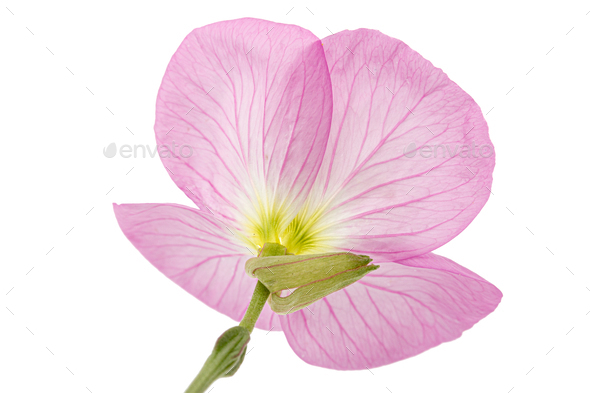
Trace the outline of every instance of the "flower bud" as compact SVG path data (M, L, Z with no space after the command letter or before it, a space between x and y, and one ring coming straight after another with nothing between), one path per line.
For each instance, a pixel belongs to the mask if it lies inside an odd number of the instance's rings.
M203 391L217 379L234 375L244 360L247 345L250 339L250 334L244 327L237 326L229 329L222 334L216 342L211 354L207 359L203 367L200 372L186 391Z
M357 281L369 272L378 268L378 265L367 265L373 260L369 257L364 255L357 255L349 253L335 253L308 255L289 255L252 258L246 262L246 272L252 277L256 278L270 290L269 302L272 310L279 314L287 314L298 310L324 297ZM283 290L291 292L285 297L281 297Z

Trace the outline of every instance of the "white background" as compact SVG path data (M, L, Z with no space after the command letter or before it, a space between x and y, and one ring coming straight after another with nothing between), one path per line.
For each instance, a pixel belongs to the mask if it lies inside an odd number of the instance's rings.
M590 267L588 255L590 211L588 201L590 78L590 5L589 1L554 3L502 1L484 2L339 1L330 3L209 1L126 2L104 0L99 2L61 1L4 1L0 10L0 79L2 263L0 274L0 391L78 393L183 392L208 355L217 335L234 324L230 319L205 306L156 271L123 236L113 215L111 203L170 202L190 204L156 158L105 158L101 150L110 143L155 145L153 129L155 97L167 63L182 39L194 28L218 21L248 16L301 25L321 37L344 29L373 28L404 41L443 70L480 104L489 124L497 158L492 198L470 227L438 252L478 273L500 288L505 295L497 310L458 339L401 362L368 371L340 372L313 367L300 360L290 349L282 333L255 331L246 360L236 376L214 383L214 392L388 392L589 392L590 344Z

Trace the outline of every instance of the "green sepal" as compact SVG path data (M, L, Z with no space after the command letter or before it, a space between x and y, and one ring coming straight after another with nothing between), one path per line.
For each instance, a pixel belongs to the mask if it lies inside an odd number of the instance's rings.
M350 270L344 271L324 279L309 283L296 289L286 297L281 297L278 292L272 293L269 299L269 303L272 310L278 314L283 315L295 312L324 297L348 286L359 280L371 271L378 269L379 265L369 265Z
M251 258L247 261L245 267L247 274L261 281L269 290L272 293L282 290L297 288L312 282L328 278L335 274L365 266L373 260L369 257L364 255L357 255L349 253L328 253L326 254L270 256L266 257Z
M378 265L367 265L373 260L365 255L357 255L349 253L334 253L307 255L294 255L274 253L270 255L261 252L259 257L248 259L245 267L247 274L256 279L269 290L271 294L268 301L272 310L279 314L287 314L303 308L312 303L357 281L373 270L377 269ZM263 250L269 247L276 247L276 244L266 243Z

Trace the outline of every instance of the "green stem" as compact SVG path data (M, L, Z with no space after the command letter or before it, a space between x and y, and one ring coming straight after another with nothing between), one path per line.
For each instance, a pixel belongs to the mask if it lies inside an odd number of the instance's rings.
M256 322L270 294L269 290L259 281L258 281L255 288L250 304L239 326L246 328L251 334ZM258 256L258 257L277 256L281 256L286 255L287 250L286 247L276 243L265 243Z
M250 336L270 294L269 290L258 280L250 304L242 320L238 326L231 328L222 334L215 344L213 351L207 360L199 373L184 393L203 393L217 379L234 375L244 359L247 344L250 338ZM266 243L260 252L259 257L272 256L280 256L286 254L286 248L280 244L272 243Z
M268 298L270 293L268 289L259 281L258 281L255 288L250 304L239 326L243 327L249 331L249 333L252 333L256 322L259 317L264 306Z

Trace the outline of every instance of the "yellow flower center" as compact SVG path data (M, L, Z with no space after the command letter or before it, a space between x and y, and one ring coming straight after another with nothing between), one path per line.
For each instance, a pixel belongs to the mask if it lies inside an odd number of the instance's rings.
M263 208L257 209L256 218L248 217L248 223L246 229L249 235L246 240L252 247L259 249L266 243L278 243L284 245L290 254L308 254L325 252L329 251L325 241L327 238L321 234L328 227L325 225L321 225L320 220L323 210L322 208L315 209L312 213L306 204L290 222L288 222L285 213L279 209Z

